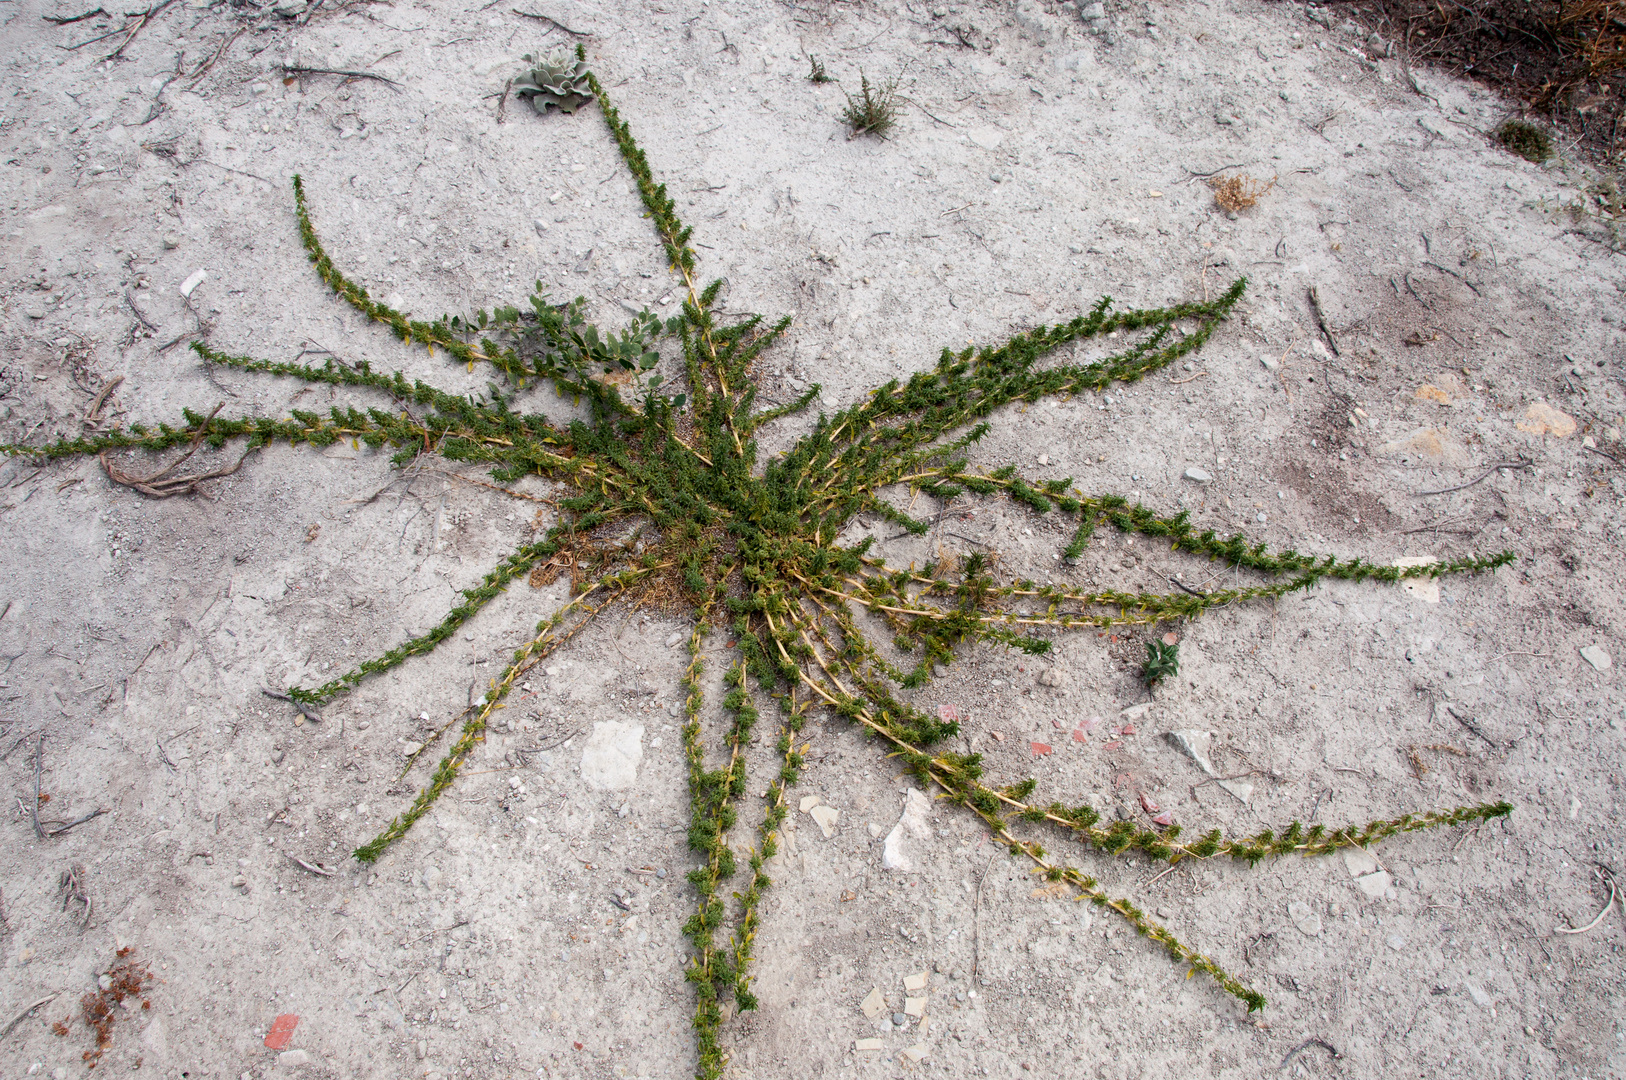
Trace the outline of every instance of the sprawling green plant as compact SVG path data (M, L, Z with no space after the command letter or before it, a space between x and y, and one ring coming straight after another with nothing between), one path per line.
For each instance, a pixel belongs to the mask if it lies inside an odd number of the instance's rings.
M683 734L692 816L694 911L683 930L694 947L686 974L696 993L697 1076L718 1077L726 1064L718 1033L726 1001L753 1009L750 967L767 873L807 747L798 737L811 711L826 708L856 724L925 783L968 810L1036 872L1115 912L1191 970L1205 972L1253 1010L1265 999L1033 838L1042 826L1113 857L1137 852L1161 860L1317 855L1404 832L1506 815L1504 802L1328 830L1318 826L1227 840L1216 830L1188 843L1177 826L1149 828L1124 820L1102 828L1093 808L1034 800L1035 781L990 787L978 756L942 748L958 725L920 710L907 695L977 642L1043 654L1062 631L1192 619L1216 607L1283 595L1329 579L1384 582L1495 569L1511 554L1402 569L1278 551L1193 528L1184 513L1165 517L1116 495L1082 496L1068 480L1028 481L1012 467L976 468L969 454L1001 407L1136 380L1202 347L1244 293L1241 279L1214 301L1114 312L1108 299L1064 324L1021 332L998 346L943 352L934 368L888 383L816 424L783 455L759 461L757 434L768 423L810 407L818 385L786 405L759 407L751 367L791 321L725 320L716 309L722 282L700 283L689 231L595 76L585 74L685 295L681 316L663 322L645 311L616 335L588 323L581 300L555 307L538 288L528 306L424 323L379 304L335 267L317 237L298 178L294 185L298 226L317 273L345 301L407 342L492 368L503 383L482 399L456 395L362 364L309 366L226 355L198 341L192 348L208 363L354 389L380 404L264 418L185 414L181 423L94 434L45 446L3 446L3 452L53 458L138 448L153 451L245 440L249 452L278 440L321 447L345 439L393 449L399 466L424 453L487 466L500 486L537 473L571 488L546 534L506 554L437 626L321 686L290 692L308 708L439 645L516 579L550 580L569 569L573 598L542 619L463 720L460 732L414 802L354 855L369 863L407 831L454 781L514 683L612 603L680 605L692 614ZM1256 580L1228 589L1162 595L1000 579L984 554L904 570L836 537L860 513L883 517L918 535L928 526L882 497L891 488L949 501L966 492L1007 498L1039 515L1061 515L1077 524L1065 554L1075 559L1101 525L1158 539L1178 551L1225 564ZM734 904L727 896L740 869L729 843L747 787L744 751L768 701L778 707L778 758ZM587 406L587 418L564 423L512 410L510 393L537 379ZM703 644L724 632L737 647L721 701L708 707L701 688ZM1133 345L1094 363L1044 363L1060 346L1120 331L1139 332ZM682 364L684 392L669 394L655 369L664 343ZM1149 658L1147 678L1174 671L1173 648ZM704 744L702 717L724 719L720 745ZM879 645L865 625L884 625L892 637Z

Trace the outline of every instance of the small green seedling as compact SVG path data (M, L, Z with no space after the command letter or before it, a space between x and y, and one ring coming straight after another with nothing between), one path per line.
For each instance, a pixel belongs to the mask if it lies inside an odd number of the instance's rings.
M1151 641L1146 644L1147 658L1142 668L1142 676L1149 690L1164 679L1178 674L1178 644L1168 644L1158 641Z
M834 81L828 74L822 62L815 56L809 54L810 71L806 79L815 84L825 84Z
M871 84L861 71L861 91L859 96L846 95L847 105L841 117L851 130L851 139L868 133L884 138L894 125L897 113L896 78L885 83Z
M1545 130L1532 122L1516 119L1508 119L1496 132L1497 139L1505 148L1535 164L1542 164L1554 156L1553 137Z

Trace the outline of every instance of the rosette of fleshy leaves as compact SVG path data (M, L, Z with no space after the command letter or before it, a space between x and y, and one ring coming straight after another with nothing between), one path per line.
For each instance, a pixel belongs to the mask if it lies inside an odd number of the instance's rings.
M543 59L527 54L522 58L533 67L513 81L513 92L518 96L527 98L538 114L545 114L548 106L557 106L562 112L570 114L595 96L589 86L586 61L564 56Z

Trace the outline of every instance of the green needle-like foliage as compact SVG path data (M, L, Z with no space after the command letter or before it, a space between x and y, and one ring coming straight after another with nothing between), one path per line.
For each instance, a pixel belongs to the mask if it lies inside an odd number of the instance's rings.
M515 580L573 567L573 598L541 619L461 722L460 731L415 800L354 855L368 863L407 832L457 778L513 684L613 603L683 605L693 614L683 730L691 811L695 908L683 929L693 948L687 975L696 995L697 1076L720 1077L727 1061L719 1036L725 1002L754 1008L750 971L767 871L805 757L799 734L810 711L825 708L857 724L921 779L978 817L1016 857L1118 915L1192 971L1202 971L1254 1010L1264 998L1036 840L1040 828L1112 857L1137 852L1165 860L1316 855L1406 832L1507 815L1507 803L1417 814L1330 831L1318 826L1227 840L1214 830L1195 842L1123 821L1103 828L1091 807L1034 802L1035 781L988 787L978 757L940 748L958 727L916 708L907 693L980 642L1042 654L1066 630L1190 620L1215 608L1312 588L1325 579L1378 582L1492 570L1510 560L1511 553L1405 569L1283 551L1193 528L1184 512L1168 518L1116 495L1083 496L1066 480L1025 480L1013 467L975 468L969 454L1002 407L1140 379L1201 348L1244 294L1241 279L1212 301L1116 312L1107 299L1065 323L1026 330L995 346L943 351L934 367L887 383L833 415L821 415L787 452L763 461L755 437L764 424L808 408L819 388L784 406L760 407L750 368L790 324L720 315L721 282L701 283L689 231L594 74L579 76L597 102L685 296L681 316L663 321L644 311L617 333L588 323L583 300L557 307L538 288L525 305L425 323L379 304L335 266L320 243L301 182L293 182L298 229L317 274L343 300L396 335L468 366L487 365L498 384L487 398L459 396L366 365L274 363L192 346L203 362L344 388L358 403L274 419L184 413L179 423L93 434L42 446L7 445L0 451L49 459L133 449L155 452L242 440L249 452L275 441L323 447L342 439L392 450L400 466L425 453L485 466L500 486L534 473L571 488L548 531L502 556L435 627L323 685L291 691L304 704L322 703L444 641ZM1156 594L1003 580L983 554L907 571L836 539L856 514L881 515L918 534L927 526L882 497L890 487L949 501L965 492L1000 497L1076 524L1065 554L1076 557L1103 525L1233 567L1247 582L1203 594ZM779 762L742 868L731 842L748 791L745 751L769 701L777 714ZM587 418L565 422L512 410L505 394L536 380L587 406ZM737 646L721 702L707 702L701 680L706 642L722 632ZM1053 362L1059 346L1129 331L1128 347L1092 363ZM861 613L886 625L889 647L915 659L904 671L859 623ZM1175 649L1153 646L1145 671L1149 683L1175 671ZM682 392L671 392L655 371L663 349L681 368ZM707 745L705 720L722 721L721 743Z

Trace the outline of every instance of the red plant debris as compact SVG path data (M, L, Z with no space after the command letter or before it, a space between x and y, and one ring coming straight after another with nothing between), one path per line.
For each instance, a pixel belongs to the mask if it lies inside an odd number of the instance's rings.
M96 1045L93 1050L85 1051L82 1056L88 1068L94 1068L112 1043L112 1032L116 1019L115 1009L127 999L141 996L153 979L146 962L139 963L130 958L134 950L127 945L116 952L118 962L105 972L106 988L85 995L79 1000L83 1022L95 1033ZM142 1007L147 1008L149 1003L143 1000Z

